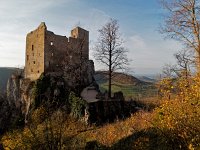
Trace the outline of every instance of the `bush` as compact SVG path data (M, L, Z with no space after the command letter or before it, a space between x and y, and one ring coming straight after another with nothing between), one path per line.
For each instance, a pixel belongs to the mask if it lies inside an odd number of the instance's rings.
M71 110L71 112L72 116L78 119L82 117L83 117L84 113L84 110L87 106L87 104L85 100L81 99L81 98L76 96L74 92L71 92L69 96L69 102Z
M177 85L176 94L173 99L169 100L165 100L165 102L158 108L154 111L155 121L154 119L155 127L159 128L163 133L166 130L170 130L172 134L167 134L167 135L169 139L173 139L176 137L181 138L182 140L180 144L180 147L186 145L190 149L196 149L200 148L200 115L200 96L199 92L200 88L200 77L196 76L189 79L179 78L177 82ZM175 140L174 139L174 144L176 144Z

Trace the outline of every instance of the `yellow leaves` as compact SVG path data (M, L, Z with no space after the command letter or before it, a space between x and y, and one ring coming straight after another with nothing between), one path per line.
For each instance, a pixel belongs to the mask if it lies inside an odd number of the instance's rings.
M12 133L13 134L8 134L4 135L2 139L2 143L4 147L5 150L10 150L15 149L19 147L24 147L21 145L23 145L21 140L22 138L22 136L17 132L19 132L18 130Z
M188 147L189 150L195 150L195 149L191 143L190 143Z
M131 117L123 121L118 121L114 123L105 125L101 127L96 128L91 126L90 129L82 124L71 118L65 121L63 118L64 114L58 111L52 114L50 118L46 119L46 111L42 108L38 108L33 114L32 120L34 121L35 128L32 128L33 132L35 133L42 144L45 143L47 133L48 134L53 135L58 138L57 134L61 131L63 140L64 140L70 137L77 138L81 138L87 141L96 141L106 146L111 146L119 141L137 133L151 129L158 129L158 138L166 140L176 139L186 141L187 147L192 150L196 148L200 142L200 118L200 78L195 77L188 80L180 79L175 82L171 82L173 81L168 79L161 81L165 84L160 86L160 91L167 96L174 94L170 101L168 100L163 100L161 106L157 108L151 112L147 112L141 111L132 115ZM37 143L31 132L29 128L24 128L24 131L16 131L20 134L13 133L5 135L2 140L3 144L6 149L12 149L18 146L23 150L29 148L28 144L33 143ZM148 143L152 140L145 137L140 136L133 142L135 145L136 150L138 145L141 148L144 143ZM163 132L168 137L160 137ZM49 133L51 132L46 128L50 129L52 127L53 130L52 134ZM53 121L50 123L45 123L48 121ZM23 143L25 138L27 140Z
M198 143L200 143L200 125L199 127L200 121L200 109L199 105L200 101L200 77L196 76L186 80L186 79L183 78L177 79L176 84L175 82L172 86L170 82L164 82L165 84L163 86L161 91L165 94L170 93L168 92L172 89L176 91L176 93L174 93L174 98L169 101L164 102L162 106L154 111L154 115L155 117L154 121L156 121L156 127L160 128L161 130L168 129L169 129L174 132L175 135L177 135L189 143L188 148L192 150L193 149L200 146ZM159 114L161 111L164 115ZM160 115L155 115L158 114Z

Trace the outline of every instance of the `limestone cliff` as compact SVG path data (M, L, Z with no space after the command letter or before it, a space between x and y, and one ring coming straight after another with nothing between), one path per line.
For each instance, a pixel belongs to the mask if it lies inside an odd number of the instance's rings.
M125 111L126 109L124 102L123 93L115 93L113 99L108 100L106 94L100 93L99 88L95 81L94 76L94 65L93 61L88 61L83 63L78 69L74 69L70 71L70 67L65 70L66 75L62 76L55 75L49 74L42 74L38 80L34 81L29 80L31 79L26 79L19 75L12 75L9 79L7 85L7 100L4 100L4 102L0 103L1 108L0 115L0 121L3 122L3 120L9 119L8 123L19 121L20 118L23 118L23 123L27 123L30 110L36 109L42 105L49 108L53 111L58 108L65 108L66 112L71 112L71 106L69 102L69 96L70 92L74 91L76 96L80 96L87 102L88 106L88 110L85 109L84 111L88 111L90 115L89 118L92 122L101 122L112 121L117 118L123 118L124 115L129 114L129 111ZM2 117L4 113L6 117ZM81 114L83 111L81 108Z
M7 85L7 89L5 94L1 94L0 97L0 132L2 132L7 129L13 126L15 127L20 124L23 123L24 123L22 108L24 102L23 101L21 98L21 90L20 88L22 80L20 76L18 75L12 75L8 80Z
M33 96L34 87L37 87L37 84L41 81L43 77L42 77L36 81L31 81L28 79L23 78L21 75L12 74L7 83L6 98L2 104L1 109L4 112L0 112L1 114L9 112L12 119L13 118L17 118L22 115L26 123L28 121L27 120L31 106L36 104L38 102L34 101L38 99ZM68 89L68 88L76 88L79 86L80 82L77 82L77 76L74 76L70 78L65 79L61 76L53 76L48 74L46 75L42 75L47 79L48 77L48 81L46 85L42 82L39 88L45 88L43 87L46 86L44 91L40 91L39 94L43 96L41 97L40 95L40 100L41 98L45 100L49 99L50 96L52 100L59 99L63 99L65 94ZM88 62L82 65L83 66L82 79L85 79L81 82L81 86L85 87L94 83L94 65L93 61L88 61ZM73 83L70 87L69 85L70 81Z
M19 75L13 75L8 79L7 86L7 92L6 90L7 97L6 101L7 101L8 106L11 111L11 116L14 118L16 118L20 116L24 116L25 120L25 122L29 111L29 110L31 103L31 93L33 85L33 84L30 80L21 78L21 76Z
M12 75L11 78L8 79L7 86L7 98L9 106L13 108L14 106L16 109L20 109L21 105L20 94L20 80L18 76L14 75Z
M27 122L28 112L29 114L30 107L33 102L32 94L34 83L32 82L28 79L23 79L21 80L20 89L21 92L20 93L21 109L22 114L25 116L25 123Z

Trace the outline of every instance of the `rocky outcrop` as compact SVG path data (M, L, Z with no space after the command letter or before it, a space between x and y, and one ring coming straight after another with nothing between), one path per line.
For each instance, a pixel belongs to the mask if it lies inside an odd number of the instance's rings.
M31 95L33 84L30 80L21 78L21 76L13 74L8 80L7 85L7 89L6 93L7 97L6 99L7 103L7 107L9 107L10 111L12 117L10 118L18 118L19 116L23 116L26 123L27 117L32 100L31 99Z
M27 122L30 110L35 109L42 105L49 108L54 109L65 106L67 111L70 111L69 100L69 93L72 91L78 96L80 96L87 102L87 106L84 111L86 120L92 123L96 122L100 123L105 122L111 122L118 118L123 118L128 115L133 111L128 109L126 103L122 92L114 93L114 97L108 99L107 93L102 94L99 90L98 84L96 84L94 77L94 65L93 61L91 61L82 64L80 72L74 72L74 77L68 76L60 76L49 74L42 74L39 79L33 82L28 79L21 78L21 76L16 75L12 75L8 81L7 86L7 99L2 104L0 103L2 109L0 115L5 113L7 117L9 116L11 120L16 120L23 115L24 122ZM81 73L81 78L79 78L75 75L80 75L78 74ZM5 116L4 118L0 116L1 121L5 120ZM70 87L69 81L71 81L71 85ZM68 73L72 75L71 71ZM77 82L81 80L83 82ZM77 94L74 90L77 90ZM77 71L76 69L72 71ZM80 90L76 89L80 88Z
M8 103L11 108L15 107L16 109L20 109L21 105L20 92L20 80L18 76L14 75L12 75L11 78L8 79L7 86L7 97Z
M23 80L20 75L15 75L13 74L8 80L6 94L1 94L0 97L0 132L2 132L6 129L13 126L14 127L22 123L23 125L24 121L24 117L22 109L24 105L24 99L21 98L21 87Z
M32 82L28 79L25 79L21 80L20 89L21 91L20 95L21 107L21 111L22 113L25 117L25 124L27 121L27 119L31 104L33 103L32 93L33 85L34 85L33 82Z
M9 119L8 123L10 121L9 125L11 126L15 126L15 124L18 124L18 121L23 120L21 108L22 107L22 103L23 103L21 99L20 92L20 87L21 81L20 76L16 75L10 75L12 76L8 79L7 86L7 99L6 99L8 103L8 106L10 115L8 119Z

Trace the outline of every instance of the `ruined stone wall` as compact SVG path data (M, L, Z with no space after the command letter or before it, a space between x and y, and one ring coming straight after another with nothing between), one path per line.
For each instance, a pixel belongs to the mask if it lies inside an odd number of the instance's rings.
M45 38L45 54L44 59L45 65L45 72L57 74L62 73L63 70L65 65L77 65L83 63L80 61L83 61L88 60L89 56L89 46L87 40L88 42L88 31L86 31L80 28L75 28L72 32L71 37L69 37L69 39L65 36L63 36L57 35L50 31L46 31Z
M69 44L73 47L72 49L82 50L81 51L81 54L83 58L88 60L89 58L89 32L79 27L76 28L71 31L71 37L74 38L75 38L75 42L72 40L68 41L72 43ZM79 52L80 54L80 51L78 51Z
M64 36L56 35L52 32L48 31L46 31L45 40L45 46L44 52L45 50L45 56L44 60L45 60L44 64L45 68L45 72L52 73L61 73L63 69L64 59L66 57L67 57L69 49L68 48L68 38Z
M60 75L64 74L63 69L67 70L70 68L73 70L69 71L68 71L67 75L68 81L73 79L75 75L77 77L79 73L74 73L78 71L77 69L81 69L80 67L84 68L88 65L84 62L88 62L89 56L89 32L79 27L77 27L71 31L71 37L67 38L68 37L64 36L57 35L50 31L46 31L45 38L45 60L45 72L48 73L56 75ZM87 70L82 68L83 72L87 72ZM88 77L82 76L86 79Z
M25 78L30 78L28 79L34 80L38 79L42 72L43 74L44 70L44 41L45 37L46 25L43 23L41 23L39 27L35 30L27 34L26 41L26 50L25 67Z
M62 75L65 68L71 66L66 66L70 64L74 68L79 65L83 65L83 62L87 62L89 59L89 32L79 27L76 28L71 31L71 37L67 38L66 36L57 35L52 32L47 30L45 23L41 23L41 24L38 28L27 35L26 44L26 55L25 74L25 78L30 78L28 79L34 80L38 79L42 72L47 73L58 75Z

